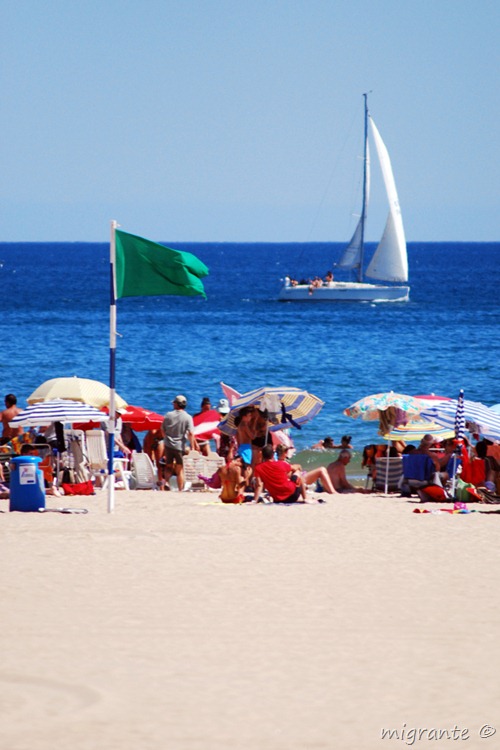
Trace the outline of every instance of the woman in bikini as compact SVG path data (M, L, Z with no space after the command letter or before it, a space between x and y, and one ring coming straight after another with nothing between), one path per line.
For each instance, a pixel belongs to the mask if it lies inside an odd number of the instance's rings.
M241 456L237 456L227 465L219 468L217 473L219 474L222 488L220 498L223 503L234 504L241 504L244 500L244 491L250 479L252 471L250 466L245 463Z

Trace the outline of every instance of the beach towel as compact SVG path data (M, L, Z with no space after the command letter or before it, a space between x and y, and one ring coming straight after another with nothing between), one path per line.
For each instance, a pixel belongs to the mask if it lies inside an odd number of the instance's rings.
M405 479L409 479L421 481L429 481L436 470L435 469L434 463L428 455L412 453L414 454L406 454L402 456L403 462L403 471Z
M93 483L89 479L89 481L78 483L62 483L61 487L65 495L91 495L95 494Z

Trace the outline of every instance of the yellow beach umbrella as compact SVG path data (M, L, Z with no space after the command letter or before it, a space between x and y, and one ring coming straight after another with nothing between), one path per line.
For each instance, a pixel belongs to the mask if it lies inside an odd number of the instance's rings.
M72 377L62 377L50 379L41 384L27 399L29 404L33 404L54 399L63 399L82 402L99 409L109 405L110 393L109 387L103 383L99 381L74 376ZM116 409L120 410L127 407L127 402L117 394L115 394L115 401Z
M416 440L421 440L426 434L430 434L438 440L443 440L455 437L454 431L445 428L431 421L419 420L392 429L391 431L383 435L384 439L392 441L401 440L407 441Z

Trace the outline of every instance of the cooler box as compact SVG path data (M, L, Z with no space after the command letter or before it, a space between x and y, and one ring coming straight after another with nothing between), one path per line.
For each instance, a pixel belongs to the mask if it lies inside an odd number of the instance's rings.
M38 466L42 459L37 456L19 456L12 459L10 481L10 511L18 511L27 512L38 511L39 508L45 508L45 491L43 473Z

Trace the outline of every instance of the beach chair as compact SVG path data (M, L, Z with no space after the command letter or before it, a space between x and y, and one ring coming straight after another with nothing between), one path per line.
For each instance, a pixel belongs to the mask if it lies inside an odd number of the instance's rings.
M205 489L205 482L199 479L198 475L205 476L205 458L197 451L190 451L183 459L184 472L185 488L189 488L191 490L201 490Z
M205 476L210 477L221 467L225 465L225 459L221 456L214 452L210 452L208 456L204 457L204 462L205 466L203 472Z
M375 459L376 475L374 482L374 489L379 491L388 492L399 491L403 473L403 463L402 459L399 455L398 457L378 457Z
M108 458L106 442L106 433L102 430L88 430L86 433L86 441L88 468L93 477L106 477L102 485L102 489L106 488L107 482ZM116 457L113 461L113 469L118 475L125 488L129 490L129 480L131 472L126 470L126 460Z
M66 457L67 466L74 471L74 482L79 483L90 480L90 473L87 466L86 444L85 437L85 432L82 430L64 429L65 444L67 448Z
M131 467L132 483L135 489L157 489L157 476L155 468L149 456L145 453L141 452L142 453L133 452L131 461L132 465Z

